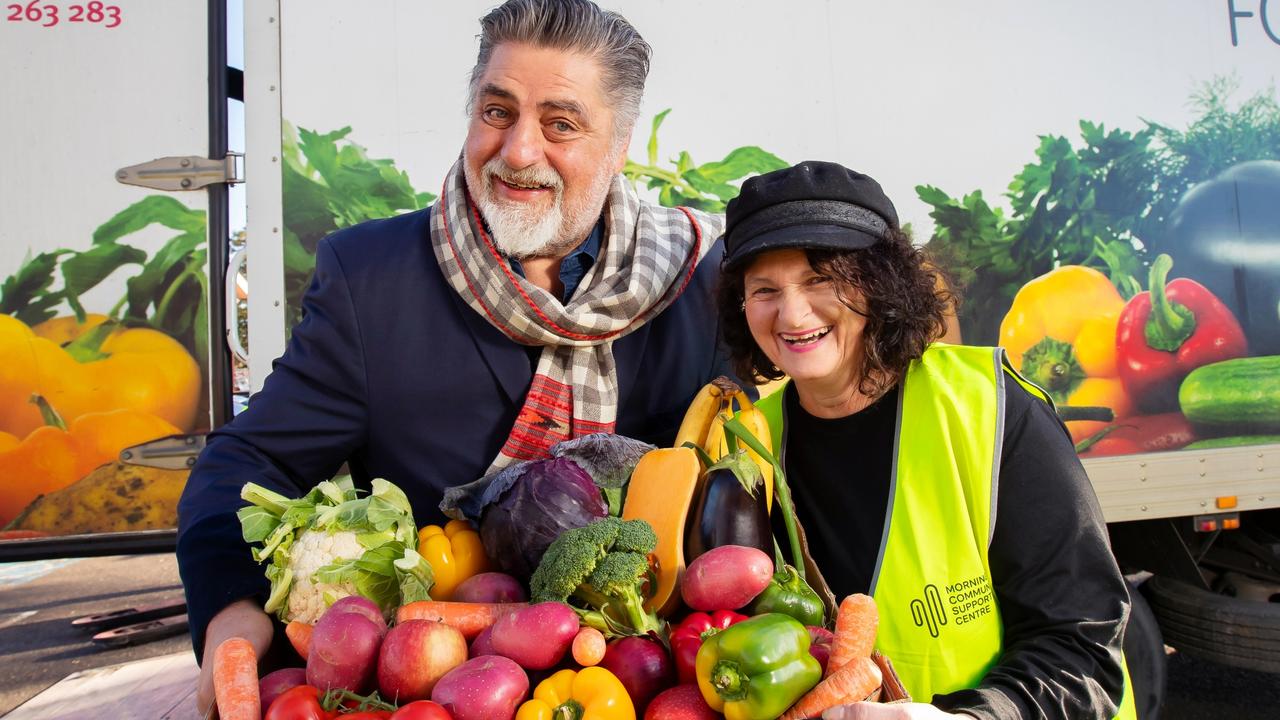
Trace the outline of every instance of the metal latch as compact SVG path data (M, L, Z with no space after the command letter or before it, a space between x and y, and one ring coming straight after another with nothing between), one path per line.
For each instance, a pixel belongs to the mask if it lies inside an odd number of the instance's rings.
M194 156L175 156L158 158L149 162L123 168L116 172L116 178L120 183L167 191L195 190L217 183L237 184L243 182L243 153L229 153L221 160Z
M156 468L178 470L190 468L194 465L197 457L206 444L206 436L202 434L172 435L123 449L119 456L122 463Z

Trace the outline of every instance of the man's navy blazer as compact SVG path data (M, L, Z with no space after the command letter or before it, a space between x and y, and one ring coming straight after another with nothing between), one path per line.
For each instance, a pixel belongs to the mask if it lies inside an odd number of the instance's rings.
M394 482L410 497L419 526L443 519L437 505L445 488L478 479L503 445L530 384L538 350L515 343L469 307L444 280L431 246L428 209L392 218L369 222L337 232L319 244L314 278L303 302L304 316L261 390L232 422L210 435L180 502L178 553L198 649L209 617L231 601L251 594L266 599L262 569L252 563L233 514L243 504L238 495L245 482L257 482L293 498L348 464L358 487L379 476ZM719 374L730 374L718 337L714 293L723 243L704 234L702 241L715 243L681 297L655 319L613 343L619 390L617 433L659 444L672 441L687 405L701 386Z

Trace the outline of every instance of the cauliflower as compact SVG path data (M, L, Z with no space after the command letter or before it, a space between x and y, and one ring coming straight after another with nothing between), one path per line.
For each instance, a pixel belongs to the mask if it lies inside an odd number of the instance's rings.
M282 616L283 621L298 620L314 624L332 602L340 598L357 593L354 582L329 583L316 581L313 575L324 567L338 561L359 559L366 550L358 541L354 532L344 531L331 533L320 530L307 530L298 536L290 550L291 561L289 567L293 575L293 581L289 592L287 606Z
M338 480L322 482L300 499L291 499L253 483L246 484L240 495L251 504L237 512L245 541L254 546L253 558L260 563L270 559L265 575L271 582L271 594L263 609L277 614L282 621L301 620L313 624L334 601L347 595L360 595L376 602L387 616L400 604L427 599L433 582L432 568L416 550L417 534L407 497L394 485L379 478L372 482L372 493L360 498L348 476Z

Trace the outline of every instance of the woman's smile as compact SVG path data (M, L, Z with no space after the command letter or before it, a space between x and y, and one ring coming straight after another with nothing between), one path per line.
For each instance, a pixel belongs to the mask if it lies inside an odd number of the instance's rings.
M808 352L816 348L817 344L829 335L833 327L828 325L814 330L797 333L780 333L779 336L786 345L794 352Z

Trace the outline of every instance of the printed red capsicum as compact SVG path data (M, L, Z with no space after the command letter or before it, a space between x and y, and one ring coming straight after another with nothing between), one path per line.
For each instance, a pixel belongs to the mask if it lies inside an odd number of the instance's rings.
M697 653L704 639L732 625L747 619L747 615L728 610L717 610L709 614L704 612L693 612L688 616L671 631L669 638L680 684L696 682L696 668L695 664Z
M1186 277L1165 282L1173 263L1168 255L1160 254L1150 268L1149 292L1139 293L1130 300L1120 315L1116 334L1118 370L1123 384L1130 397L1144 412L1160 412L1177 409L1178 387L1187 374L1199 366L1247 355L1247 342L1241 326L1228 308L1201 284Z
M1194 428L1181 412L1170 412L1161 414L1131 416L1108 426L1104 430L1077 444L1076 448L1082 457L1104 456L1166 451L1179 449L1197 439Z

